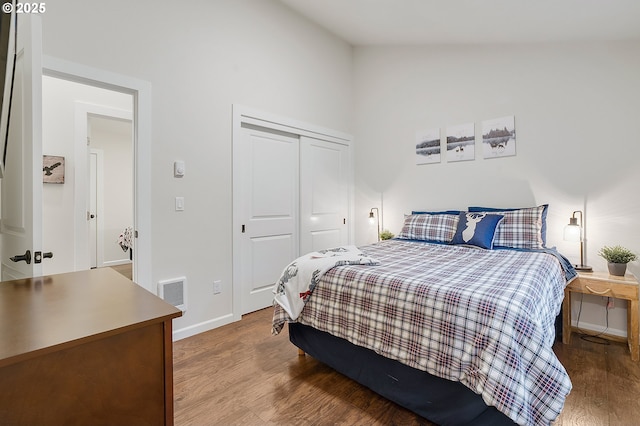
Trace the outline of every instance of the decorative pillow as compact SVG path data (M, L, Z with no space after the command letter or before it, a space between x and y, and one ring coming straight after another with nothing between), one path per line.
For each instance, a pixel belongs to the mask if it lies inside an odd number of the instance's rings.
M450 214L413 214L405 216L403 228L396 238L405 239L419 240L431 242L445 243L449 243L455 234L459 216Z
M537 207L506 209L479 207L469 207L469 212L489 212L504 215L504 219L497 231L494 243L495 247L538 249L546 247L546 231L547 227L546 220L548 208L548 203Z
M457 229L451 243L456 244L472 245L487 249L493 249L494 239L496 233L496 229L504 217L503 215L493 214L485 212L460 212Z

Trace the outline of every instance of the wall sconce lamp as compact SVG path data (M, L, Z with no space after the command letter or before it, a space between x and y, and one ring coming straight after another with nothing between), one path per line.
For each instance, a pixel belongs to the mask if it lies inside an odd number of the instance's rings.
M375 223L377 220L377 241L380 241L380 227L379 212L378 208L374 207L370 210L369 216L369 220L371 224ZM377 210L376 211L375 217L374 214L373 210Z
M569 241L580 242L580 265L574 265L575 269L579 271L592 272L592 267L584 265L584 250L583 227L583 216L582 211L574 211L570 220L569 224L565 226L564 231L563 238L565 241ZM579 214L580 221L578 223L578 218L576 217L576 213L580 213Z

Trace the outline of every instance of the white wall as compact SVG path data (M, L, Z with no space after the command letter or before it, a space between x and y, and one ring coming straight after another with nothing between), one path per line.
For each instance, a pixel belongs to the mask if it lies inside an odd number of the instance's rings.
M151 83L152 101L152 279L153 283L185 275L188 281L188 310L185 316L174 321L174 330L193 330L200 325L217 326L230 316L232 307L232 255L231 152L232 104L237 103L259 110L350 133L352 106L352 48L274 0L193 0L180 2L151 0L96 2L60 0L43 15L43 50L50 56L137 78ZM187 174L181 180L173 177L174 160L185 160ZM174 212L175 196L185 197L185 212ZM222 294L213 295L213 280L222 280Z
M596 269L606 270L606 262L596 255L601 246L621 244L640 254L640 119L640 42L598 44L451 46L393 48L359 47L355 49L354 69L355 99L356 217L364 218L356 229L356 244L375 240L375 231L366 220L369 209L384 201L384 226L396 234L400 230L404 214L414 209L464 209L471 205L512 207L550 203L548 241L575 262L579 261L578 244L562 242L562 231L574 210L585 210L587 262ZM415 131L436 127L445 131L447 125L476 122L476 141L481 140L481 121L515 114L518 154L514 157L484 160L477 141L475 161L415 166ZM581 324L591 323L604 329L605 318L602 297L584 297L589 304L582 312ZM626 310L616 308L610 312L610 326L620 334L626 330ZM640 264L634 261L630 269L640 278Z
M363 218L356 231L356 244L376 238L366 219L370 208L379 205L384 193L384 226L397 233L404 213L414 208L463 208L474 203L510 206L550 203L548 242L576 261L577 246L560 241L562 229L574 209L586 210L588 263L601 270L605 263L594 254L603 244L622 244L640 252L638 181L640 86L640 44L632 43L478 46L450 46L391 48L360 47L354 49L273 0L193 0L181 2L177 12L175 2L150 0L98 2L63 0L43 16L44 54L149 81L153 92L152 222L153 238L153 282L184 275L189 279L189 312L174 323L177 330L207 323L214 325L231 312L231 105L235 103L354 134L356 143L356 215ZM515 114L518 138L517 157L459 163L415 166L413 153L415 130L475 121L478 136L481 120ZM582 315L591 323L604 323L598 299ZM172 163L178 159L186 161L187 175L181 179L172 178ZM611 310L613 326L624 330L624 309ZM174 212L174 196L185 196L186 211ZM212 281L222 279L223 293L212 296Z
M43 250L54 252L54 257L43 262L43 274L51 274L71 271L75 270L74 255L74 191L76 179L86 179L86 177L77 177L75 173L75 116L77 102L81 102L128 111L132 110L132 96L50 77L43 76L43 155L65 156L65 184L43 184Z

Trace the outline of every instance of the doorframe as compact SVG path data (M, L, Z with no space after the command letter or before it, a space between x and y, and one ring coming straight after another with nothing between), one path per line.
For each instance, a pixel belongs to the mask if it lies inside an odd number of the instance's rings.
M286 117L276 115L237 104L232 104L232 211L232 286L233 290L232 303L232 321L240 320L242 316L242 283L237 281L241 274L241 244L242 206L240 182L241 178L239 168L234 166L235 161L242 161L239 152L242 141L242 124L250 124L272 130L282 131L296 135L320 139L348 146L348 153L350 170L349 179L349 201L348 212L349 228L348 235L349 241L354 241L354 227L351 221L354 209L354 187L353 183L354 167L352 151L353 147L353 137L349 134Z
M124 93L131 94L133 98L133 107L134 181L134 229L137 234L135 241L136 250L134 250L133 281L152 293L157 295L157 289L152 282L152 240L151 217L151 120L152 110L151 92L152 87L150 82L45 55L42 55L42 71L44 75Z

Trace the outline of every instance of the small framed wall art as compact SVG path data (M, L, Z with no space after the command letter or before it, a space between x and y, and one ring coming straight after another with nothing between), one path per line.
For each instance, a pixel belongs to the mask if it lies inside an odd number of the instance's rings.
M64 157L60 156L55 156L43 155L43 183L64 184L65 165L65 161Z
M516 144L515 121L514 116L507 116L489 120L482 121L483 154L485 159L513 156L516 156Z
M475 123L466 123L461 125L449 126L447 128L447 162L468 161L475 159Z
M440 129L439 128L435 128L416 132L416 164L421 165L419 164L441 163Z

